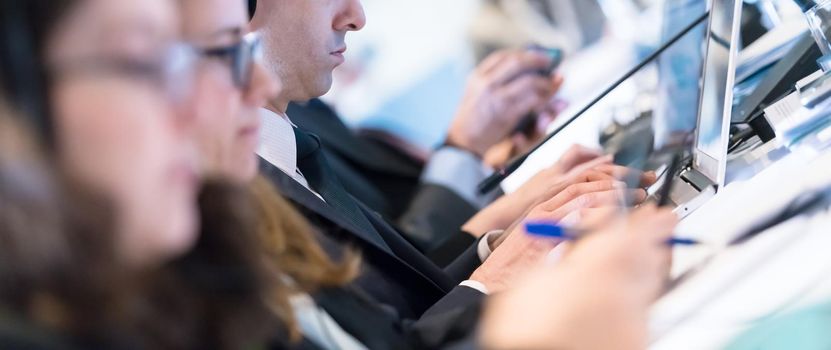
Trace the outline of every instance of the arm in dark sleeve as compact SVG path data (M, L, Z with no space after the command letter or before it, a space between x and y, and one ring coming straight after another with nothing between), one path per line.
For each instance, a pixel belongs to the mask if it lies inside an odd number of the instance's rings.
M428 255L433 255L438 249L443 249L443 254L459 255L463 250L454 252L448 250L447 242L459 240L455 235L459 232L459 228L467 222L471 217L477 213L478 208L451 190L441 185L421 183L408 208L402 215L398 221L398 226L416 248Z
M482 263L482 259L479 255L478 248L480 242L483 238L476 240L470 235L464 232L458 232L456 236L463 237L469 237L464 240L465 243L469 240L469 242L464 250L448 263L440 266L445 266L444 269L445 273L452 278L453 283L459 283L468 279L471 275ZM449 254L441 258L451 259L452 255ZM459 250L455 246L453 250ZM460 244L464 243L460 239Z
M345 331L371 349L452 349L458 344L468 343L475 335L484 294L472 288L458 286L437 302L418 319L400 319L395 311L376 302L361 290L348 287L333 289L325 289L317 292L315 299L321 307L328 312Z
M439 149L431 156L421 175L421 183L408 208L399 218L398 225L408 236L415 246L428 255L443 245L457 233L461 226L483 207L488 205L502 193L497 192L484 195L478 193L477 186L490 172L477 157L465 151L447 146Z
M432 307L418 320L406 326L405 328L409 341L415 348L434 349L448 349L462 343L470 343L475 336L480 317L485 295L475 289L463 286L458 286Z

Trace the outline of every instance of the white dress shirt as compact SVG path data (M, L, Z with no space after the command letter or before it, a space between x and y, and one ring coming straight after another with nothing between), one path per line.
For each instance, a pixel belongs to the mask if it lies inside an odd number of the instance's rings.
M294 131L295 127L286 114L279 114L264 108L260 110L262 125L261 138L257 153L262 158L279 169L323 200L322 196L312 189L297 167L297 149ZM480 260L484 261L491 253L489 242L498 232L491 232L481 239L477 248ZM485 294L489 294L487 288L480 282L468 280L463 282L459 285L475 289Z
M295 318L305 337L310 340L323 349L340 350L364 350L368 348L361 343L348 333L324 310L318 306L312 297L305 293L292 295L289 300L295 314Z
M297 166L297 145L294 130L295 126L286 115L276 113L267 109L263 108L260 111L261 126L261 138L257 153L262 158L279 169L325 202L322 196L309 186L308 182L300 171Z

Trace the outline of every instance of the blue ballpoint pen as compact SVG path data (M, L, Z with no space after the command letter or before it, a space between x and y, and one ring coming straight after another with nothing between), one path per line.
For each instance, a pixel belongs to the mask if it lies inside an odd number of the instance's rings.
M565 240L575 240L579 239L581 231L568 229L556 224L548 222L535 222L525 224L526 231L530 234L543 237L553 238L557 238ZM667 240L667 245L678 246L692 246L699 245L702 243L694 239L673 237Z

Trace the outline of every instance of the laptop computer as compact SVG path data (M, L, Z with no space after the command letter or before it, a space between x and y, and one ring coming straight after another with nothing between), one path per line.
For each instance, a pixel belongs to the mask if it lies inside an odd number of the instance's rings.
M698 10L690 3L701 2L711 12L700 27L694 27L663 54L671 57L676 52L681 52L683 57L677 62L663 57L659 59L659 70L663 69L660 65L693 64L694 68L680 71L669 69L668 78L674 81L668 84L679 86L692 81L693 88L686 88L682 91L675 90L661 96L671 113L664 113L668 119L678 118L682 120L683 130L671 127L680 124L673 120L667 120L665 131L683 134L685 140L695 138L694 142L684 142L679 146L672 146L670 154L659 146L659 152L651 152L652 147L636 147L631 156L623 157L633 161L618 158L619 152L615 152L617 163L630 166L644 166L650 169L661 168L660 163L667 169L671 163L679 163L681 170L667 171L662 180L650 190L654 194L670 193L668 196L654 196L656 201L683 208L678 210L684 215L692 211L724 184L725 178L731 107L736 64L740 42L741 0L676 0L679 5L674 17L668 15L666 20L688 24L690 15ZM560 136L546 141L543 145L533 152L519 170L505 180L510 183L507 189L516 188L549 163L552 154L564 152L564 145L574 143ZM636 139L641 136L623 130L620 134L623 140ZM675 98L684 94L683 108L679 108ZM677 37L677 29L667 28L668 36ZM677 153L684 155L680 161L672 161ZM661 118L659 110L654 118ZM653 126L654 131L661 131Z
M741 44L740 33L742 4L742 0L709 0L710 11L704 56L704 68L702 76L696 126L691 154L691 158L676 177L668 184L672 189L669 193L669 203L675 205L677 212L682 218L699 207L725 185L727 166L727 158L734 86L738 52Z

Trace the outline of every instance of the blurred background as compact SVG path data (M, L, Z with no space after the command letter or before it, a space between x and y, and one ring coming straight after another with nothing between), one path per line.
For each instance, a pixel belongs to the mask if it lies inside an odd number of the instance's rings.
M323 99L333 105L352 127L387 131L425 150L440 143L462 95L467 76L478 61L491 51L502 48L520 48L532 43L564 49L567 57L560 70L567 79L559 97L572 107L586 102L660 44L661 40L679 31L703 11L706 0L368 0L363 0L368 21L366 29L348 36L347 63L336 71L334 89ZM624 122L638 115L640 110L655 108L656 96L644 92L655 92L659 71L655 68L646 70L595 109L607 118ZM799 8L789 0L746 0L744 6L758 18L761 14L767 30L787 22L804 24ZM683 69L682 65L671 69Z
M379 128L392 132L421 147L428 148L440 142L461 97L467 75L484 54L497 48L520 47L533 43L565 49L568 57L596 46L614 47L616 63L607 61L607 65L627 61L636 48L653 42L659 28L640 25L635 20L640 16L656 16L659 1L604 0L427 0L364 0L364 5L368 21L365 30L349 35L347 63L337 71L335 88L325 97L354 127ZM587 77L571 80L566 90L581 90L577 84L589 84Z

